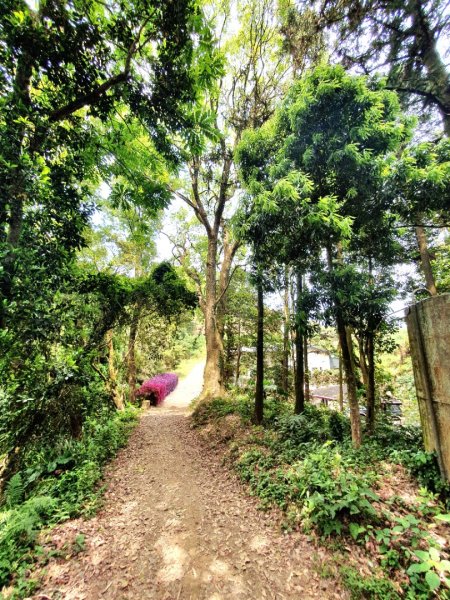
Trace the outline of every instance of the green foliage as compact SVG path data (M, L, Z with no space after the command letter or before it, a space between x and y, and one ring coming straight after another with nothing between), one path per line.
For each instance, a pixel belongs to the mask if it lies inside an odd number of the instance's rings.
M281 441L285 446L290 445L299 446L309 442L318 443L325 442L329 440L342 441L349 438L350 432L349 420L341 414L334 411L330 411L323 407L317 408L311 405L306 405L303 413L299 415L292 415L279 418L276 427Z
M362 577L358 570L353 567L342 567L340 571L345 586L350 592L352 600L397 600L401 597L391 582L387 578L369 577Z
M410 575L412 584L416 584L417 580L420 579L420 575L424 576L425 581L428 586L430 591L434 592L440 588L442 583L445 582L446 586L450 588L450 561L441 558L440 552L435 547L430 547L427 551L423 550L415 550L414 555L417 560L411 564L407 571L408 575Z
M218 420L230 414L240 414L245 420L249 420L251 416L251 411L246 400L233 399L227 398L214 398L214 399L198 403L194 410L192 415L193 421L196 426L201 426L212 420Z
M315 525L322 534L341 533L346 525L353 520L368 520L376 518L376 512L372 504L379 497L370 489L378 477L372 472L358 472L352 460L348 460L340 454L339 450L333 448L330 441L309 454L302 462L293 464L286 474L293 500L300 500L301 507L301 515L305 526Z
M29 455L30 461L25 469L12 477L7 486L5 496L6 507L0 513L0 586L6 585L13 576L19 575L19 581L13 583L28 589L21 576L35 559L34 549L37 536L42 528L81 514L89 514L97 507L99 493L95 487L100 478L103 465L125 444L132 429L137 421L137 411L131 408L111 416L107 414L101 419L90 418L85 426L83 437L80 441L64 442L65 454L55 455L56 448L48 450L42 454ZM84 542L81 539L77 542L80 551Z
M22 502L24 495L24 485L21 472L18 472L8 481L5 490L5 502L8 507L11 508L18 504Z
M414 463L423 461L416 475L434 491L440 480L434 456L425 454L420 429L416 427L395 427L383 420L377 423L374 433L360 449L355 450L351 444L349 419L343 415L323 407L307 405L303 414L294 416L288 402L268 402L277 411L266 424L266 429L251 426L251 398L227 399L209 403L200 413L201 418L195 422L200 425L212 420L220 425L220 419L232 413L241 415L248 436L238 436L239 442L231 442L229 456L240 477L249 485L251 492L260 499L262 507L279 506L286 516L286 528L299 526L317 531L323 536L347 536L346 543L357 543L360 550L376 548L376 553L370 552L370 559L376 562L376 575L364 578L351 567L342 570L342 579L354 598L427 598L434 584L441 598L447 597L448 562L445 550L436 550L431 525L439 521L449 521L438 496L425 488L421 488L414 503L407 503L399 496L392 496L387 502L377 488L384 488L386 478L395 464L401 463L412 471ZM446 490L440 487L441 498L445 499Z

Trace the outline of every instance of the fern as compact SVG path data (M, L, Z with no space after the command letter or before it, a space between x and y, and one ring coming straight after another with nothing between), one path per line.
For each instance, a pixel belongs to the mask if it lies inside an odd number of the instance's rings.
M6 505L10 508L19 504L23 501L24 495L24 485L21 473L18 472L10 479L6 485L5 494Z

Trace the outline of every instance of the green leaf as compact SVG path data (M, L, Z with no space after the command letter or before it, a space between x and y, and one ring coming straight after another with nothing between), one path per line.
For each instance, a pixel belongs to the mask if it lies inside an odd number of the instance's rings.
M439 514L435 516L435 519L449 523L450 523L450 514Z
M429 571L431 567L428 563L422 562L424 563L414 563L408 568L407 572L408 574L417 573L423 573Z
M441 583L440 577L433 571L428 571L425 576L426 581L431 591L432 590L433 591L440 587Z
M429 552L418 550L416 550L414 554L420 559L423 561L427 561L430 559L430 555Z
M360 533L362 533L365 529L365 528L355 523L350 523L349 526L349 530L351 535L354 540L358 540L357 539Z
M439 570L442 571L446 572L450 572L450 561L446 560L442 560L439 564Z
M429 549L429 553L432 560L435 561L439 561L440 559L440 555L439 551L435 548L434 547L430 547Z

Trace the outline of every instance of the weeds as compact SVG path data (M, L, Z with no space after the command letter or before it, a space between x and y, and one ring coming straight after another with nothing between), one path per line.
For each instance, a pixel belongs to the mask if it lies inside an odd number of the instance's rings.
M87 422L82 440L67 445L64 455L40 455L34 464L30 464L11 478L6 488L4 506L0 513L0 586L6 586L15 575L15 598L21 598L30 594L36 585L24 575L39 555L39 548L36 544L37 537L42 528L47 527L71 517L92 512L98 501L99 492L95 487L101 475L102 467L126 442L131 431L137 421L137 410L129 408L107 420L99 421L93 419ZM84 536L78 536L74 552L80 552L84 546Z
M271 401L264 429L258 431L258 441L250 432L239 446L231 441L230 459L242 479L248 483L252 493L260 498L262 507L276 505L286 513L286 528L315 529L322 536L345 536L345 544L353 543L369 553L371 560L375 560L380 576L362 577L358 571L349 567L342 570L342 579L354 598L376 599L447 597L450 584L450 563L444 550L438 548L432 532L435 523L450 520L445 511L449 487L440 480L435 456L423 450L420 432L416 427L394 427L380 421L372 438L367 438L362 448L355 450L351 444L349 420L339 413L307 405L302 415L293 415L288 402ZM421 486L413 503L407 502L399 495L383 501L377 492L386 477L392 477L393 464L401 464L409 470ZM239 414L245 427L250 427L251 401L241 396L237 399L219 399L200 409L195 418L197 425L231 414Z

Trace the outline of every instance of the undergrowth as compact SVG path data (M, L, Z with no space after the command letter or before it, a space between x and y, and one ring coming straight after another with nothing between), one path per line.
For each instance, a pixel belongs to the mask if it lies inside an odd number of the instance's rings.
M137 422L138 411L132 407L102 418L90 419L85 424L82 438L78 440L63 440L44 452L29 453L27 464L9 480L4 493L4 502L0 510L0 588L13 583L13 590L9 590L8 598L21 598L30 594L37 584L27 576L31 565L38 559L42 549L38 544L38 535L42 529L72 517L93 514L98 505L101 491L95 487L101 476L103 465L116 454L117 450L127 442L130 433Z
M291 404L283 400L271 399L266 402L264 428L251 426L252 404L250 398L233 396L198 405L193 416L195 426L216 422L231 414L240 415L246 435L231 441L227 455L241 478L248 483L252 494L260 498L262 508L277 505L285 514L285 527L316 531L324 540L334 536L344 537L346 544L366 553L376 566L374 574L363 578L350 564L341 571L342 580L354 598L387 599L402 598L449 598L450 566L447 549L435 532L445 521L449 521L449 486L440 479L435 455L423 451L420 429L413 427L395 427L386 422L379 422L373 436L367 437L360 450L352 447L349 419L340 413L307 405L303 414L293 416ZM395 487L395 472L400 468L406 468L418 484L414 500L407 501L399 494L387 498L381 492L386 483Z

